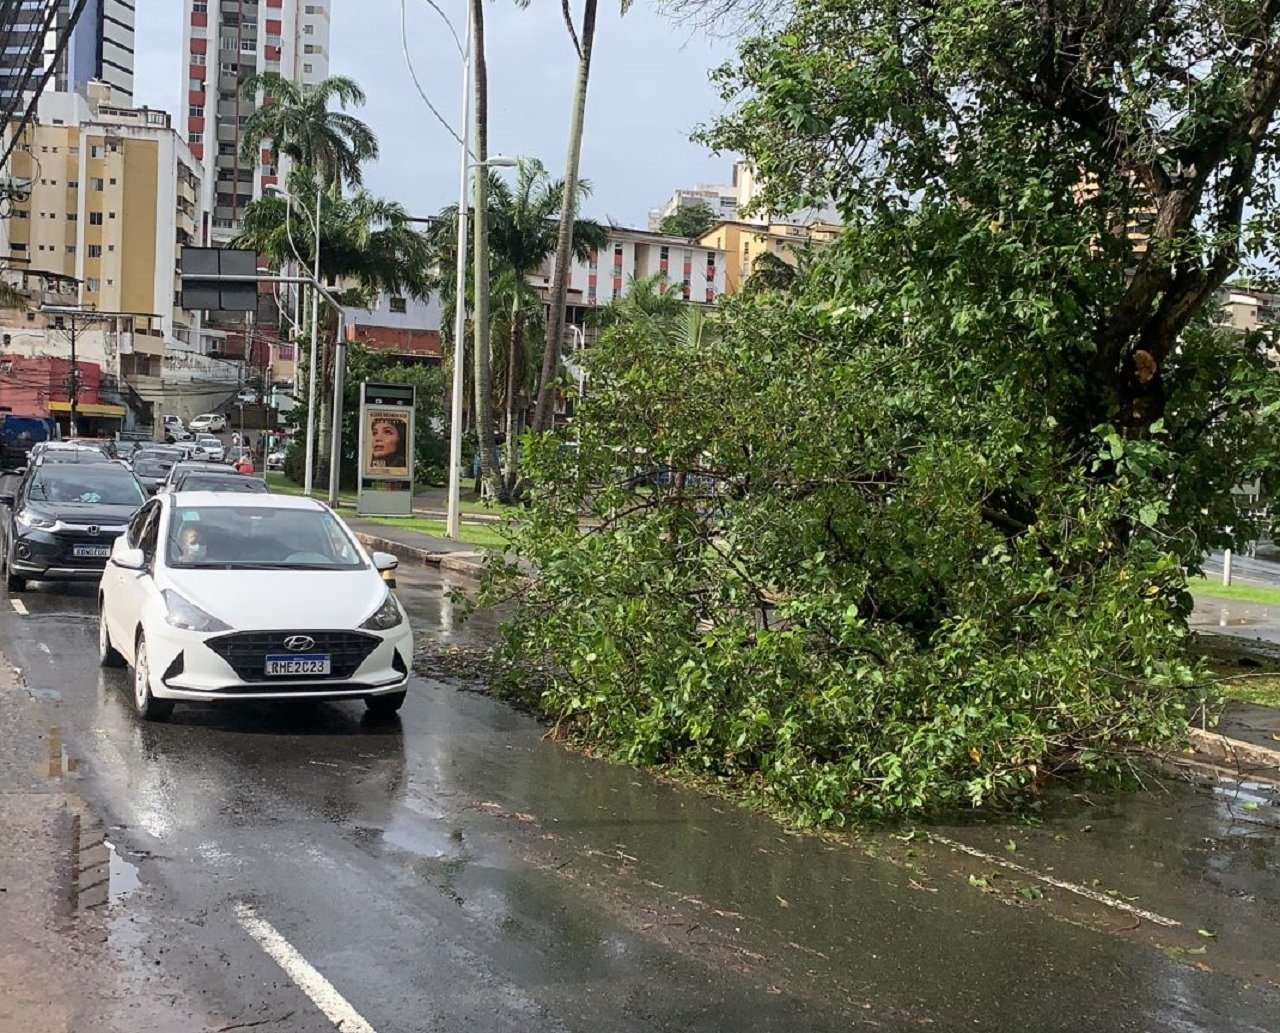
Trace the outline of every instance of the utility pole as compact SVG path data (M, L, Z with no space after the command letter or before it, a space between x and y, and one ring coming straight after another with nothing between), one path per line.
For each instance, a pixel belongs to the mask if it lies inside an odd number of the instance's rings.
M77 322L73 315L71 319L70 340L70 357L71 367L68 386L69 414L69 423L70 437L78 437L78 408L79 374L77 362Z

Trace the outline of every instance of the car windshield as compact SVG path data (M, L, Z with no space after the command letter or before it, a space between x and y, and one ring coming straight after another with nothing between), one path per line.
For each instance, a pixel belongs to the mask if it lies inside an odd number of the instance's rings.
M198 438L198 444L204 446L221 447L221 442L217 438L209 436Z
M242 506L179 506L172 511L166 543L166 564L178 568L325 570L355 570L366 566L349 534L333 515L323 510L278 508L248 503Z
M189 474L181 481L181 491L214 491L248 493L267 493L266 484L260 480L238 474L219 475L215 474Z
M145 494L135 478L121 467L114 465L93 465L75 468L68 464L41 470L30 484L27 494L30 500L66 504L140 506L146 499Z
M133 465L134 472L140 476L153 478L164 477L172 465L158 459L148 458L135 461Z

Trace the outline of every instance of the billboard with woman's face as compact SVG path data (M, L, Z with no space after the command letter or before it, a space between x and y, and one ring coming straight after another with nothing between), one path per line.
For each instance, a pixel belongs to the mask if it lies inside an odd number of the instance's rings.
M411 455L410 436L410 413L403 408L382 408L369 406L364 411L365 421L361 462L361 476L369 478L398 479L409 479Z

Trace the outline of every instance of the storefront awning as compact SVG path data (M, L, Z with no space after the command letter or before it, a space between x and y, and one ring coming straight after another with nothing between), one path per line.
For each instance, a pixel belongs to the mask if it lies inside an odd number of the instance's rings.
M123 419L127 411L124 406L101 403L77 403L77 415ZM53 413L70 413L70 403L65 401L50 401L47 408Z

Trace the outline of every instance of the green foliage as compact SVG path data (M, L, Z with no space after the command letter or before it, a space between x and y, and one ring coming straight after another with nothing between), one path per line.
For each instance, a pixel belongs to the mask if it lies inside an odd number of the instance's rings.
M369 382L415 385L417 389L415 444L415 484L418 488L445 483L447 468L447 445L443 420L444 379L439 366L402 364L397 356L375 350L357 341L348 345L343 407L343 440L345 446L339 483L345 490L356 487L356 463L360 429L358 424L360 383ZM294 483L300 484L304 481L305 460L304 429L306 422L307 405L304 396L290 414L291 425L294 429L293 444L286 455L284 473ZM323 456L328 456L330 441L318 442L318 451Z
M533 700L550 716L632 761L669 765L755 789L802 820L825 823L1023 801L1057 773L1121 769L1136 750L1179 741L1201 672L1186 658L1187 568L1242 529L1230 489L1275 470L1280 383L1251 340L1214 325L1213 293L1245 255L1267 257L1274 217L1272 124L1279 93L1276 8L1194 0L1175 19L1155 0L1055 4L920 0L813 0L771 36L749 41L722 81L739 108L708 134L715 144L746 154L766 185L765 204L785 211L832 196L847 218L845 235L777 288L748 291L696 326L635 306L608 325L589 359L589 394L572 430L576 448L548 436L525 443L530 508L511 537L538 577L494 564L487 596L520 598L506 635L512 659L546 672Z
M717 222L717 215L710 205L703 201L693 205L680 207L662 219L659 228L660 233L692 239L700 238Z

